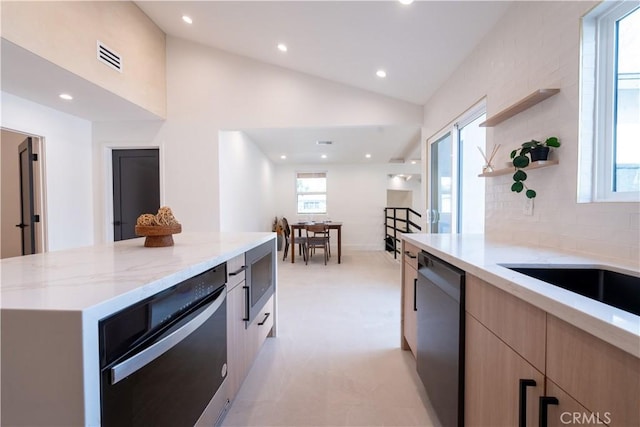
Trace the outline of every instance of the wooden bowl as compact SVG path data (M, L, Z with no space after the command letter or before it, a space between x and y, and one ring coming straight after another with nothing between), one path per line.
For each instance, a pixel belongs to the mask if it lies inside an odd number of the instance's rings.
M135 225L135 232L137 236L146 236L144 246L147 247L165 247L175 245L171 234L176 234L182 231L180 223L176 225L166 226L149 226Z

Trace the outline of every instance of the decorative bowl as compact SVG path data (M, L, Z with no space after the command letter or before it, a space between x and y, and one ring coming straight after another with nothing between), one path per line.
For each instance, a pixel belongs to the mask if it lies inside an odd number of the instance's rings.
M165 226L151 226L135 225L135 231L136 235L146 237L144 245L146 247L165 247L174 245L174 241L172 237L173 234L181 233L182 229L180 223L175 225Z

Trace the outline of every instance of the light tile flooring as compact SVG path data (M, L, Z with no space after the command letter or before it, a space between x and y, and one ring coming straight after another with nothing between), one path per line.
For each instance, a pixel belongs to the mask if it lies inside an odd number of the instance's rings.
M278 336L267 340L223 422L223 426L429 426L437 424L416 370L412 353L400 350L400 264L383 251L343 254L342 264L338 265L335 252L326 267L320 254L316 254L307 266L299 257L295 264L278 259Z

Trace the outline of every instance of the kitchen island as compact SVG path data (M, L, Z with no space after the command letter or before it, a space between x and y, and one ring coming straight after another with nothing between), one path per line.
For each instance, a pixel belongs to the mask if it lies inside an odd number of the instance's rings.
M528 247L488 239L481 235L421 234L404 234L403 238L402 347L415 352L416 335L427 333L415 324L414 304L415 284L420 274L417 259L420 251L425 251L464 271L466 286L462 315L464 319L464 411L465 425L517 425L522 415L527 425L537 425L543 413L550 425L563 425L570 421L582 424L639 425L640 419L637 403L640 392L640 316L522 274L507 267L531 266L543 268L556 267L571 267L608 270L640 278L640 266L621 263L606 257L587 256L540 247Z
M183 233L174 236L175 246L159 248L144 248L142 238L82 248L0 260L1 277L2 342L2 424L11 425L100 425L100 383L98 322L108 316L241 255L266 242L276 242L274 233ZM270 334L275 335L276 325L275 320Z

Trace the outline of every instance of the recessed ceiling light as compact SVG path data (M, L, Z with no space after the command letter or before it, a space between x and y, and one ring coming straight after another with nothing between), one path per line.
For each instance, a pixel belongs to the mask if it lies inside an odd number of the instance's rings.
M284 160L285 159L288 157L285 155L281 155L280 158Z
M398 0L401 4L406 5L408 5L412 4L414 0Z
M190 16L184 15L183 14L182 19L183 21L188 24L192 24L193 22L192 18L188 17Z
M365 154L366 159L367 158L371 158L371 154L367 154L369 153Z
M63 93L59 95L60 98L64 100L71 100L74 98L69 94Z
M278 50L280 50L282 52L287 52L288 50L287 46L285 44L281 43L280 42L277 46Z
M322 154L321 157L321 158L326 159L327 157L327 155L326 154Z
M417 164L417 160L411 160L411 164Z
M385 71L381 69L377 71L376 74L379 78L385 78L387 76L386 71Z

